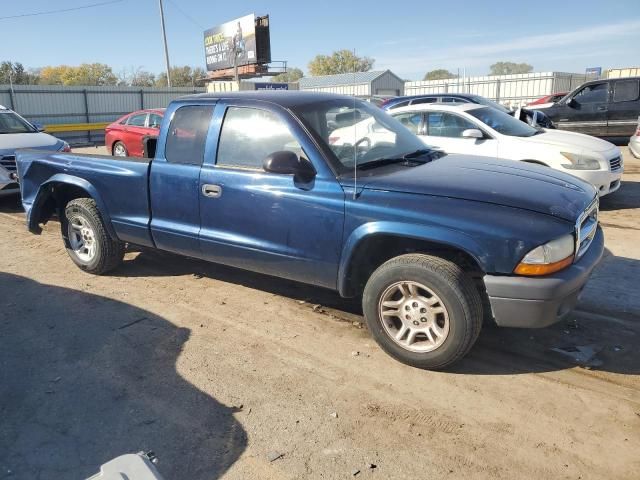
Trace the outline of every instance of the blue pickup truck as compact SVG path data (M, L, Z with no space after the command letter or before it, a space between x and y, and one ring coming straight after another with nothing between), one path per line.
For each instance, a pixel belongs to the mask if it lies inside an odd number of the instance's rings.
M300 92L245 92L182 97L168 106L158 138L145 145L153 160L21 150L16 158L28 229L36 234L54 214L60 219L63 242L72 260L88 273L101 274L117 267L123 259L125 244L155 248L331 289L346 297L360 296L369 331L383 349L398 360L420 368L441 369L464 357L477 339L484 318L491 318L501 327L544 327L562 318L575 306L580 292L604 251L604 237L598 225L598 199L593 187L577 178L539 166L431 151L404 126L373 105L345 96ZM354 141L337 143L331 132L338 125L352 124Z

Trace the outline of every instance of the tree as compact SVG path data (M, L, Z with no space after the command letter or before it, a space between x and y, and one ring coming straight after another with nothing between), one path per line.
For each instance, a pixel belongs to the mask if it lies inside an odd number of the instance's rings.
M71 85L92 86L115 85L118 83L118 79L112 70L110 66L100 63L86 64L87 63L76 66L70 66L64 65L43 67L40 73L40 83L47 85Z
M0 64L0 84L7 84L12 83L18 85L33 84L37 83L38 77L34 72L26 71L24 67L20 62L2 61Z
M516 74L520 74L529 73L533 71L533 66L526 63L516 63L508 61L504 62L500 61L502 62L497 62L490 66L490 75L499 75Z
M345 49L333 52L330 56L324 55L317 55L308 65L309 73L313 76L358 72L365 72L371 70L375 61L374 59L367 57L359 57L349 50Z
M303 71L298 68L290 68L292 69L287 69L287 71L273 77L273 82L281 82L292 83L297 81L304 76Z
M452 73L445 69L436 69L426 73L423 80L441 80L446 79L457 78L457 75Z
M171 75L171 81L172 87L190 87L202 85L203 80L206 76L206 72L200 67L192 68L188 66L183 66L181 67L172 67L170 71ZM168 86L166 71L156 77L155 86L160 87L166 87Z

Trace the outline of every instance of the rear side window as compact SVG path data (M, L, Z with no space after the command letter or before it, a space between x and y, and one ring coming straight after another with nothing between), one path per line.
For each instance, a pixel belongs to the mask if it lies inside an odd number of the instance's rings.
M160 128L160 126L162 122L162 116L154 113L150 113L149 116L149 120L148 124L149 128Z
M413 105L422 104L432 103L436 103L437 99L436 97L426 97L428 98L423 98L414 100L409 104Z
M207 134L211 119L213 110L213 106L183 106L176 110L171 121L167 136L165 151L166 160L171 163L188 164L198 165L202 164Z
M220 136L216 165L243 168L262 169L265 158L276 151L288 150L302 156L302 148L291 133L287 125L276 115L269 111L251 108L237 107L229 107L226 113Z
M148 114L144 113L142 114L138 114L130 116L127 122L127 125L132 126L144 127L147 115Z
M469 101L465 99L457 97L443 97L442 100L443 103L469 103Z
M638 80L631 80L629 81L618 81L615 83L613 101L616 102L621 102L637 100L639 97L639 89L640 85Z

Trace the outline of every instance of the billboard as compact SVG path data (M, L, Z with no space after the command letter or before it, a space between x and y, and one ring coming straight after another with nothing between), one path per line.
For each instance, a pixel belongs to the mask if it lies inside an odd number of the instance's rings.
M232 68L245 65L265 63L270 62L270 51L268 25L268 16L256 18L255 14L250 14L204 31L204 44L207 71L213 71Z

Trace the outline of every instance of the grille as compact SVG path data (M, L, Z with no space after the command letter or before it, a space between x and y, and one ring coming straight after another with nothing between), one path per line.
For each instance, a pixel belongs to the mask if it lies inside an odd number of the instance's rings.
M0 159L0 165L9 171L16 171L16 163L15 156L11 155L13 156L1 156Z
M609 160L610 166L611 171L615 171L621 169L622 165L622 160L621 156L619 156Z
M598 198L596 197L589 207L585 210L576 223L576 252L575 259L576 261L581 258L588 249L596 234L598 223L598 206L599 208Z

